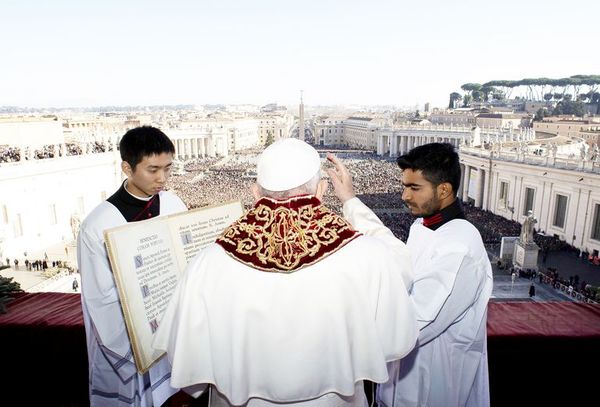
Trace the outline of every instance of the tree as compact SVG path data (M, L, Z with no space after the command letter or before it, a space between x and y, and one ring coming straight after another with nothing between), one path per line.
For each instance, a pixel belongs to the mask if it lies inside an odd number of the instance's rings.
M547 94L554 94L554 100L564 99L567 94L571 94L571 100L577 100L579 95L600 90L600 75L574 75L570 77L556 79L543 77L537 78L526 78L518 80L492 80L481 85L473 83L465 83L461 88L467 92L472 93L479 90L484 92L484 99L487 100L489 95L488 88L492 87L501 88L507 98L510 98L510 94L514 88L526 87L523 100L550 100L545 98ZM549 92L545 92L546 87L550 87ZM557 93L562 96L556 97Z
M534 121L542 121L545 116L546 118L549 114L549 112L544 108L539 108L536 113L534 119Z
M472 96L469 94L465 94L463 98L463 107L469 107L471 103L472 99Z
M501 90L496 89L493 93L492 96L494 100L496 100L500 101L505 100L505 93Z
M467 92L467 94L471 95L473 91L480 91L482 87L482 85L477 83L468 83L461 85L461 89L466 92Z
M481 91L483 94L483 100L487 102L489 99L490 95L493 95L496 90L493 86L485 85L485 84L481 86Z
M543 99L548 102L552 100L554 97L553 93L546 93L545 95L544 93Z
M583 117L586 112L584 103L577 101L563 100L557 104L552 113L554 115L574 115L579 117Z
M458 92L452 92L450 95L449 106L447 106L451 109L452 109L456 108L462 97Z
M466 92L466 93L463 99L463 106L466 107L470 105L472 100L474 99L473 96L473 92L477 91L478 93L483 85L476 83L466 83L461 86L461 89Z

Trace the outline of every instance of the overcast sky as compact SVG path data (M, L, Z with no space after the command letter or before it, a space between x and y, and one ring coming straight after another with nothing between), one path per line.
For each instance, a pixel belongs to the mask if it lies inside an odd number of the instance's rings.
M598 48L600 17L600 0L505 0L494 2L463 0L398 1L310 0L194 0L87 0L1 0L0 5L0 105L14 105L23 107L230 103L296 103L303 88L306 104L387 104L411 106L429 101L434 106L446 106L450 91L459 91L462 83L531 77L559 78L579 74L600 74L600 52Z

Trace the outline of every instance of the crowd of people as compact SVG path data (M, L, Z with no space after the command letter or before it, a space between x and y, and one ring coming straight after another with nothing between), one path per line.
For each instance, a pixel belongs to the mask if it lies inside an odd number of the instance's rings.
M248 210L254 202L250 192L250 185L256 181L254 173L258 151L251 150L246 152L222 159L212 158L197 159L187 162L184 167L186 173L170 177L170 186L179 197L191 208L196 208L220 202L240 200ZM367 205L377 210L396 212L402 209L403 205L400 198L400 176L397 165L393 161L382 159L370 154L346 153L342 159L349 169L353 177L357 194ZM323 200L325 204L337 213L341 213L341 206L330 188Z
M20 160L21 153L19 148L13 147L4 146L0 146L0 163L5 162L16 162Z
M536 274L531 273L528 278L535 279L536 275L541 285L542 283L551 285L554 289L559 290L578 301L588 300L595 301L600 301L600 287L595 287L584 280L580 281L579 274L572 275L568 278L562 277L556 268L549 267L546 271L542 271Z
M250 193L250 185L255 182L254 168L259 151L249 151L225 158L207 158L188 161L184 167L185 173L170 178L170 186L190 208L198 208L220 202L241 200L246 210L253 205L253 199ZM364 153L340 151L336 153L352 175L356 194L364 203L375 211L398 238L406 240L413 218L407 211L401 199L400 172L395 161ZM521 228L520 222L507 219L488 211L476 207L464 202L463 207L467 219L477 227L487 248L492 248L499 244L503 236L519 236ZM558 238L537 233L533 239L540 248L541 256L553 251L579 252L575 248ZM341 205L330 189L324 196L323 202L337 213L341 213Z
M253 200L249 187L255 180L256 151L249 151L225 159L211 158L199 159L187 162L184 174L171 177L170 186L190 208L198 208L218 202L240 200L246 209L252 208ZM401 199L400 172L395 162L371 154L347 153L341 151L336 153L348 168L352 176L357 195L364 203L375 211L382 221L399 239L406 241L414 218L406 209ZM476 207L468 203L462 203L466 218L477 227L487 248L491 250L497 249L503 236L520 236L521 224ZM533 240L540 248L540 255L544 261L548 253L561 251L575 254L580 252L572 246L556 237L536 233ZM587 298L595 299L595 288L586 283L583 287L579 284L569 284L569 280L561 279L557 272L552 281L573 287L575 295L579 293ZM323 197L323 202L336 213L341 214L341 206L331 189ZM587 253L582 254L587 258Z
M7 257L4 260L7 267L14 267L17 271L20 265L28 271L44 271L51 267L54 268L58 267L61 268L67 266L60 260L54 261L50 261L46 259L38 259L31 261L25 257L25 260L21 262L20 259L16 258L11 259Z
M240 200L246 209L250 209L254 201L249 188L255 181L256 159L261 150L251 149L241 153L223 158L209 157L187 161L181 174L172 176L169 187L183 200L190 209L213 205L217 202ZM348 168L352 176L357 195L364 203L375 211L384 223L399 239L406 241L410 227L414 219L406 209L401 198L400 172L395 161L379 157L372 153L339 150L335 152ZM496 248L500 243L503 236L519 236L521 227L519 222L507 219L466 203L462 205L467 219L477 227L486 246L490 249ZM576 254L580 251L556 237L536 233L533 240L540 248L540 254L544 261L549 252L564 251ZM83 147L90 153L108 152L113 147L102 142L94 142L87 145L66 143L66 155L79 155L84 153ZM0 162L18 161L20 157L20 149L9 147L0 150ZM330 188L323 198L323 202L336 213L341 214L341 205ZM34 159L52 158L56 153L55 146L51 145L35 151ZM585 293L584 288L574 284L574 291ZM585 258L589 257L587 252L582 254ZM552 281L562 281L558 277Z
M95 142L83 143L65 143L64 155L69 156L80 155L86 153L91 154L100 153L108 151L112 151L113 146L109 143L101 141L93 141ZM21 160L22 155L24 155L24 159L29 160L29 154L18 147L0 146L0 163L17 162ZM60 150L57 145L44 145L37 149L33 150L32 158L36 160L53 158L58 157L63 155L63 151Z

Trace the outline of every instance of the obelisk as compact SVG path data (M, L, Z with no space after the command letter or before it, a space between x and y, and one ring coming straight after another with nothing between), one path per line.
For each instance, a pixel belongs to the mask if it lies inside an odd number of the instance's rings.
M299 108L299 119L298 130L299 128L298 138L303 141L305 141L305 137L304 118L304 113L303 96L303 92L301 89L301 96Z

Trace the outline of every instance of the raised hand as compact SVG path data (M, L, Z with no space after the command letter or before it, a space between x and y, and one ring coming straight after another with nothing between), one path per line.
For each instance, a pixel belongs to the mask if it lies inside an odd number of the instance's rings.
M326 170L331 180L331 182L334 188L334 193L343 204L348 200L356 196L355 195L352 183L352 178L348 170L334 154L328 153L326 158L334 167Z

